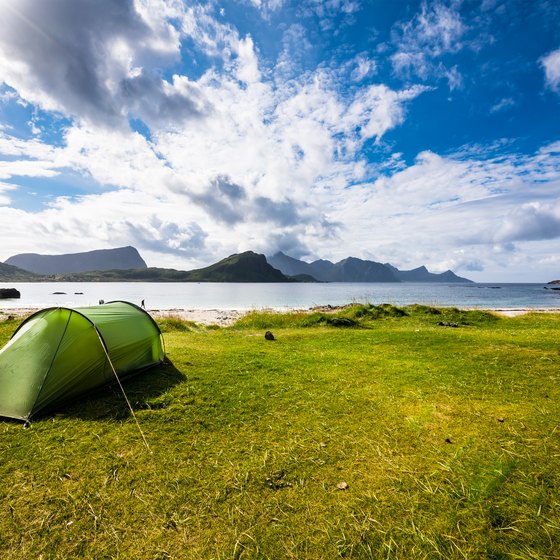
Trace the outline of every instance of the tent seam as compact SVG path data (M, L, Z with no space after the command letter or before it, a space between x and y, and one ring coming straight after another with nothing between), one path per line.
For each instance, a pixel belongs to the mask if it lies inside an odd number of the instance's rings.
M59 350L68 328L69 323L72 316L73 312L70 308L70 312L67 321L60 339L49 366L46 371L44 376L40 387L35 399L34 404L34 408L41 395L44 386L47 378L50 372L58 354ZM34 412L32 408L32 410L27 417L27 421L31 418ZM55 309L67 309L65 308L52 308Z

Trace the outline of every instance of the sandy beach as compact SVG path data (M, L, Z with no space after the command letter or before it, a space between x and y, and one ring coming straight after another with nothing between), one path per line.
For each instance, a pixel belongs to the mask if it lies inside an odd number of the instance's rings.
M197 309L185 309L180 308L176 309L159 310L157 309L147 309L148 313L157 319L172 317L204 325L210 325L229 326L234 323L247 312L233 309L227 310L207 309L203 310Z
M203 325L207 325L230 326L249 311L247 310L229 309L197 309L176 308L172 309L147 309L147 312L156 319L162 319L171 317L192 322ZM513 317L525 314L530 312L543 313L560 313L560 308L532 309L522 308L508 309L488 309L486 310L505 317ZM23 318L39 310L35 308L6 308L0 310L0 320L5 320L9 318ZM301 309L297 309L297 311L316 311L333 312L345 306L336 307L335 306L324 307ZM284 308L281 310L275 310L284 312L289 311L296 311L296 309L291 309L287 310ZM272 309L262 309L261 311L276 311Z
M162 319L172 317L194 322L199 324L208 325L212 324L222 326L229 326L247 312L233 309L229 310L207 309L202 310L196 309L175 308L162 310L158 309L147 309L147 312L156 319ZM0 310L0 320L4 320L8 318L24 318L39 310L38 308L6 308Z

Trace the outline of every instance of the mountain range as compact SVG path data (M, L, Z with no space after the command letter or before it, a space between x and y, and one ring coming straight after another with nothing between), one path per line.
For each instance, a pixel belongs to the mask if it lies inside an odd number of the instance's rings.
M48 281L71 282L182 282L290 282L295 280L284 275L268 263L265 256L250 251L239 254L234 254L208 267L187 271L146 266L143 260L144 266L140 268L91 269L78 272L63 272L51 274L39 274L0 262L0 281L27 282ZM48 262L50 255L37 255L42 258L36 260L41 266L53 271L52 262ZM104 254L110 258L105 263L114 263L114 257L110 251L121 252L120 248L113 250L104 250ZM99 261L100 252L96 252L93 266L109 266ZM56 262L62 262L66 270L70 267L65 259L56 258ZM73 257L73 255L56 255L55 257ZM19 255L7 260L15 261ZM81 258L79 267L83 267L83 259ZM30 262L34 267L36 263Z
M391 265L350 257L336 263L325 260L319 260L309 263L291 257L281 252L269 257L249 251L232 255L208 267L189 271L152 267L148 267L134 246L72 254L54 255L23 254L12 256L4 263L0 263L0 280L18 282L55 281L78 282L108 281L180 282L390 282L472 282L456 275L451 270L441 274L432 274L423 266L413 270L401 271Z
M423 266L412 270L402 271L391 265L350 257L336 263L326 260L319 260L309 263L291 257L281 252L266 258L270 264L286 275L295 276L304 274L312 277L321 282L439 282L452 283L473 281L458 276L449 270L441 274L431 273Z

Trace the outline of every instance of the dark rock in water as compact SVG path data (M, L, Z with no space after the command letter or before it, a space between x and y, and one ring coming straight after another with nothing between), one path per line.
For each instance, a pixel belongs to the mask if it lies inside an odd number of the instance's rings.
M19 299L21 296L20 292L17 289L13 288L1 288L0 291L0 299Z
M275 340L275 338L272 332L270 331L266 331L265 335L264 335L266 340L270 340L271 341Z
M57 292L53 292L53 295L66 295L66 292L62 292L58 291Z

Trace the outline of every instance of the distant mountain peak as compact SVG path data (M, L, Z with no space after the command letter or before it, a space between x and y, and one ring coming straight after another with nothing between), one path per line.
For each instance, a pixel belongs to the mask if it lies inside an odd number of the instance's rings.
M233 254L222 260L206 268L190 271L190 280L224 282L285 282L290 280L284 274L270 264L264 255L256 253L252 251L248 251L238 254Z
M144 269L148 267L135 247L130 246L120 248L95 250L87 252L67 254L49 255L44 255L33 253L27 253L15 255L7 259L4 263L38 274L52 275L93 271L135 269Z

